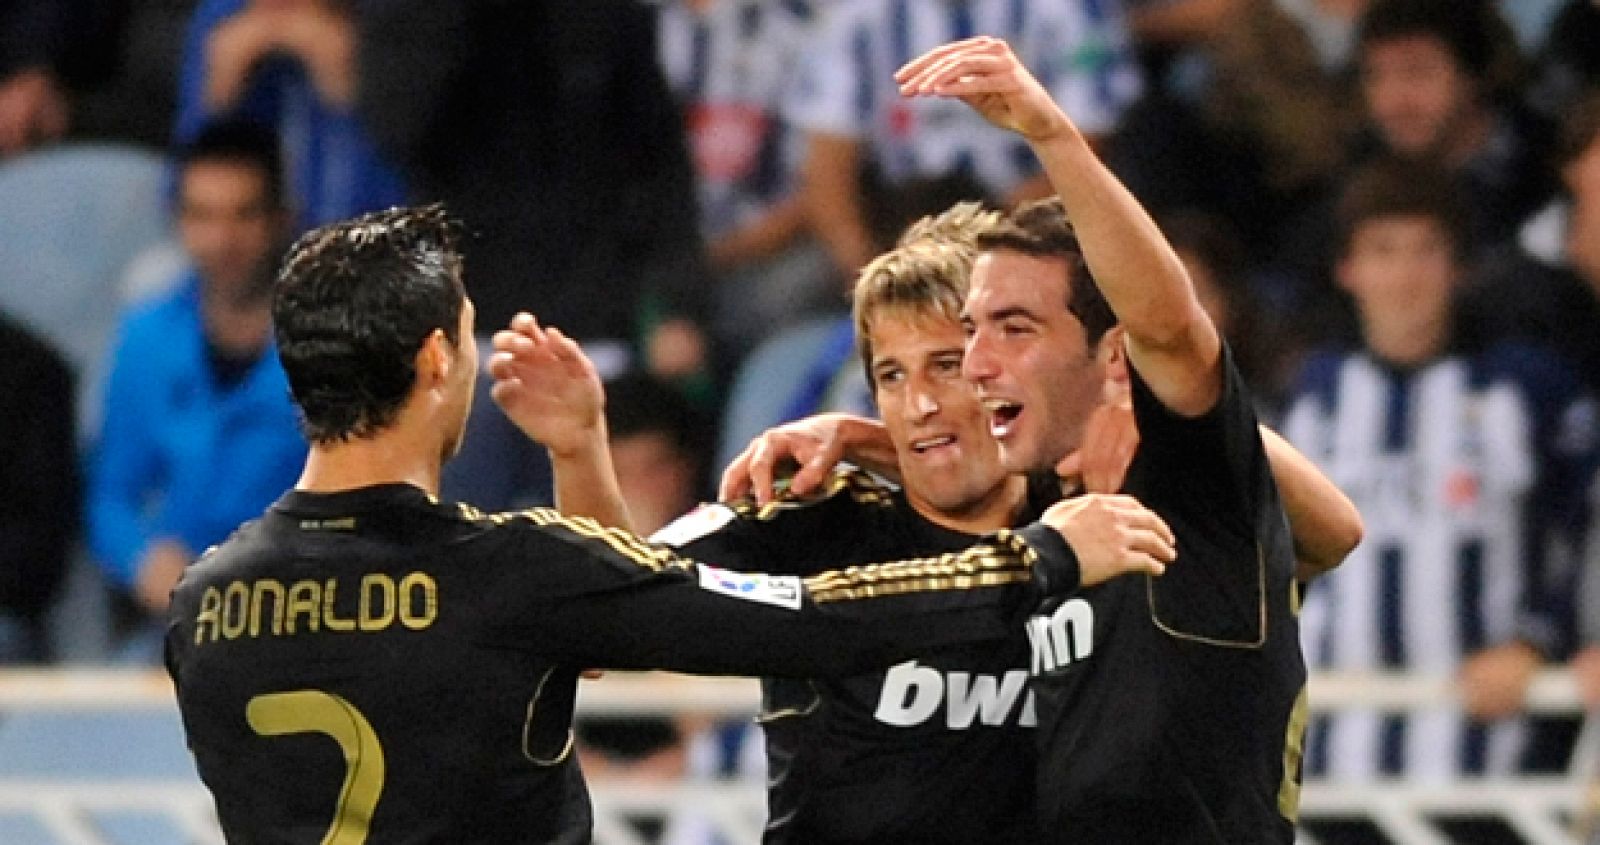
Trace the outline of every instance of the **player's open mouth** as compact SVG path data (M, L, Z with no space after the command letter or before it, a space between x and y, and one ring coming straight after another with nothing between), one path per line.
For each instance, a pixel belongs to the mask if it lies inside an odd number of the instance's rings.
M989 424L990 432L996 439L1002 439L1009 435L1014 428L1015 424L1023 409L1021 404L1007 400L999 399L987 399L982 403L990 415Z
M912 441L911 446L914 452L921 454L926 454L931 451L945 447L953 446L957 441L954 435L947 434L938 436L924 438Z

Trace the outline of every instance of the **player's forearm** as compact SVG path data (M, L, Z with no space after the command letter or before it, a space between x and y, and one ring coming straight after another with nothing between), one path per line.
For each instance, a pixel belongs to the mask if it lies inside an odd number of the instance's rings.
M1100 287L1130 337L1157 347L1180 341L1198 315L1204 315L1182 264L1147 212L1095 154L1084 136L1070 126L1047 139L1033 140L1032 145L1068 213L1086 260Z
M1029 139L1070 218L1087 264L1106 299L1126 331L1133 361L1164 403L1179 413L1198 414L1210 408L1220 387L1220 338L1199 302L1182 263L1147 212L1096 155L1083 135L1070 125L1044 139Z
M565 515L588 517L606 526L631 529L631 519L621 493L608 446L606 428L601 424L592 434L561 450L549 450L556 507Z
M1308 459L1274 431L1262 425L1260 429L1265 450L1291 530L1298 564L1296 577L1304 581L1337 567L1361 540L1364 528L1361 517L1352 501Z

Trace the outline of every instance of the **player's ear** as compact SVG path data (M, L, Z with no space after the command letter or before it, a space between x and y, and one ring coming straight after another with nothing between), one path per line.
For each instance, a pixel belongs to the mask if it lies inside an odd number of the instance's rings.
M418 384L430 387L445 383L448 379L455 364L455 349L442 329L435 328L425 339L417 354L415 363Z
M1096 352L1108 381L1118 386L1125 386L1129 380L1126 348L1124 342L1126 329L1118 325L1108 329L1099 342Z

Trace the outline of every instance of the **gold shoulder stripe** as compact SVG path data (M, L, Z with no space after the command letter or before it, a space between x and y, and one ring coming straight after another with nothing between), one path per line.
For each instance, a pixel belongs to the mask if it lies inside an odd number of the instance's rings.
M1008 549L982 544L960 552L934 557L852 567L818 574L805 579L806 586L817 601L919 591L1010 583L1031 578L1032 558L1018 552L1016 543L1007 543Z
M955 575L896 580L896 581L850 587L842 587L812 592L813 601L821 603L934 591L952 591L984 588L1028 581L1032 576L1030 571L1018 569L1010 569L966 575Z
M513 514L498 515L507 519L523 518L543 527L557 527L584 538L597 540L604 543L621 556L642 567L654 571L660 571L666 567L683 568L688 565L665 547L652 545L629 532L619 529L606 527L587 517L570 517L552 509L536 508Z

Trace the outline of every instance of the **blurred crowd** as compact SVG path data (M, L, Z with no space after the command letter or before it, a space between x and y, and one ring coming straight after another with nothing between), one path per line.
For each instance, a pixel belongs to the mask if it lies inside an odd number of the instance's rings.
M1433 719L1358 712L1312 725L1306 765L1333 776L1448 776L1560 764L1568 738L1518 714L1536 668L1571 660L1592 703L1600 700L1600 527L1594 514L1600 375L1600 3L1595 0L593 0L8 0L0 9L0 351L7 410L0 435L0 664L86 658L152 662L168 592L186 564L293 484L304 450L274 350L268 309L275 260L300 231L397 202L443 200L472 227L466 276L484 335L526 309L580 341L610 380L617 466L640 528L651 531L705 496L718 463L763 427L825 408L872 411L855 356L846 294L857 270L914 219L968 198L1004 208L1049 190L1025 146L953 101L900 99L890 77L899 64L944 41L983 33L1007 38L1172 239L1270 419L1353 497L1367 518L1367 540L1343 568L1309 588L1303 621L1312 666L1457 673L1464 707ZM448 468L445 494L491 510L549 502L544 457L501 418L481 390L464 453ZM668 726L613 742L639 758L691 728ZM75 590L110 599L60 602Z

